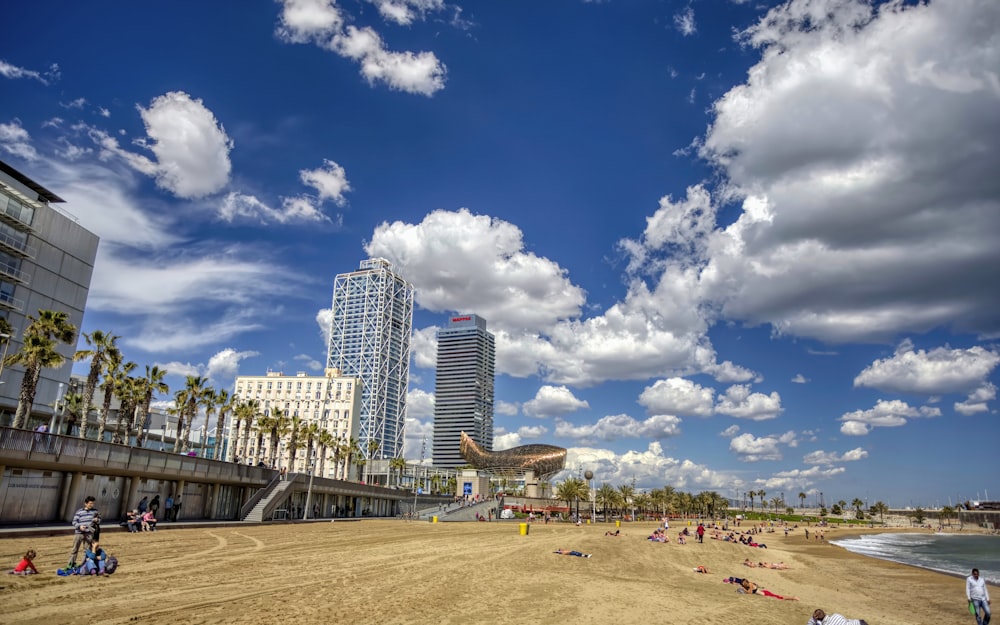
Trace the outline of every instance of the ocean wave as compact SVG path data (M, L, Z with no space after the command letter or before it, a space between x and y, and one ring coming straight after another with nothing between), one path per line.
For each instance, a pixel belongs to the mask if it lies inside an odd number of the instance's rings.
M857 554L914 566L953 575L966 576L974 566L979 568L981 576L990 583L1000 583L1000 539L993 536L975 536L951 534L901 533L868 534L860 537L832 540L831 543Z

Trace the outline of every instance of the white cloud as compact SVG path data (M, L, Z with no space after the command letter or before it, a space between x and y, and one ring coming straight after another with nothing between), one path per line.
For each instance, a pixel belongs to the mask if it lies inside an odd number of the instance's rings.
M779 446L780 442L779 438L773 436L755 437L749 433L745 433L732 438L730 442L730 450L739 456L740 460L746 462L754 462L766 460L782 460L782 455Z
M423 329L416 329L412 332L410 341L411 359L413 363L416 367L427 368L435 368L437 356L437 332L439 328L435 326L431 326Z
M651 386L646 387L641 394L638 401L649 412L669 414L690 415L705 417L712 415L714 411L714 389L701 386L689 380L682 378L671 378L662 380L658 380Z
M733 424L728 427L720 433L720 436L727 438L732 438L738 434L741 430L740 426Z
M197 198L217 192L228 183L231 167L229 156L233 144L214 115L199 99L195 99L183 92L171 92L153 99L148 108L137 107L145 125L148 141L139 141L140 145L149 149L156 156L155 176L157 185L182 198Z
M316 372L323 371L325 367L323 363L316 359L312 356L307 354L300 354L293 357L293 360L301 362L309 369Z
M330 199L339 206L343 206L346 202L345 193L351 190L344 168L334 161L325 159L322 167L312 170L300 170L300 178L303 183L317 190L320 201Z
M669 260L667 268L693 263L700 268L695 285L701 302L716 302L721 317L753 324L769 323L779 333L838 341L883 340L903 332L923 332L941 326L988 335L1000 333L996 289L985 289L1000 261L1000 203L991 172L1000 169L1000 142L985 139L1000 134L998 115L1000 51L985 23L998 22L1000 5L992 0L916 3L871 3L860 0L794 0L776 7L742 35L742 40L761 50L761 60L749 71L747 80L714 103L714 118L706 135L696 143L701 155L725 174L719 201L744 200L737 220L707 236L704 254ZM655 267L655 257L648 252L642 266Z
M838 454L834 452L826 452L822 450L818 450L805 455L803 459L804 464L819 464L828 465L845 462L857 461L868 457L868 452L862 448L856 448L842 454Z
M797 373L790 381L797 384L804 384L809 382L810 380L802 375L801 373Z
M517 429L517 433L522 440L535 440L540 439L548 433L549 429L542 425L537 425L533 426L523 426Z
M966 349L936 348L929 351L913 349L912 343L904 341L891 358L877 360L861 372L854 380L854 386L875 388L884 391L927 394L966 393L973 389L982 387L991 373L1000 363L1000 353L977 346Z
M733 385L726 390L724 394L719 396L719 401L716 407L716 412L739 418L744 418L757 421L772 419L778 416L782 411L780 395L776 391L768 395L760 393L751 393L749 385Z
M997 388L992 382L986 382L983 386L970 393L965 401L955 403L954 406L955 411L967 416L975 413L988 412L990 408L986 402L996 400Z
M206 374L213 384L231 387L233 382L239 371L239 365L241 361L259 355L257 351L238 351L232 348L225 348L214 355L210 358L206 368Z
M746 379L754 374L729 362L717 364L715 352L704 333L708 328L697 300L696 272L679 269L676 280L663 279L653 291L638 277L630 282L625 300L614 304L600 315L579 321L585 301L584 291L569 280L564 269L552 261L526 251L521 231L509 222L460 210L451 212L439 210L429 213L420 224L384 223L377 227L365 250L371 256L388 258L415 287L418 306L436 312L474 309L486 319L497 340L497 372L521 377L539 374L549 383L585 386L609 379L644 379L671 371L681 375L707 371L719 378Z
M500 400L496 400L494 408L494 412L496 415L509 416L516 416L520 410L520 405L516 402L509 402Z
M15 118L10 124L0 123L0 146L4 151L29 161L37 160L39 157L34 147L29 143L30 139L30 135L21 125L21 121Z
M241 219L252 220L262 224L273 222L281 224L302 223L317 223L330 222L330 218L323 213L320 207L316 206L310 198L305 197L283 198L280 209L272 208L254 196L233 191L229 193L221 199L218 205L217 214L223 221L232 222Z
M81 97L65 103L60 102L60 106L67 109L82 109L87 103L87 99Z
M524 414L531 417L542 418L565 415L589 407L588 401L577 399L567 387L563 386L558 387L545 385L539 388L534 398L523 403L522 408Z
M407 417L420 419L433 418L435 402L435 395L420 389L411 389L407 395Z
M697 31L693 8L689 5L681 12L675 14L673 18L675 27L683 36L688 36L692 35Z
M47 86L59 78L59 66L55 63L44 74L40 72L19 67L0 59L0 76L10 79L15 79L26 78L36 80Z
M641 422L625 414L604 416L594 424L574 424L561 420L557 420L555 432L556 436L585 441L594 441L598 440L611 441L623 438L645 438L657 440L680 435L680 419L672 415L658 415L652 416Z
M320 340L324 350L326 350L330 340L332 325L332 317L333 313L332 308L328 309L321 309L316 313L315 318L318 327Z
M940 416L941 412L939 408L924 406L918 408L912 407L902 400L878 400L876 406L867 410L857 410L842 415L839 419L843 424L840 431L844 434L854 436L867 435L874 427L898 427L906 424L908 418L928 418Z
M517 432L506 432L502 428L496 430L494 437L493 449L496 451L500 451L510 449L522 445L521 435Z
M445 5L444 0L367 0L378 8L379 12L385 19L400 25L409 25L415 21L424 19L426 14L444 9Z
M703 465L687 459L681 459L665 456L660 441L654 439L645 450L630 450L619 455L609 450L589 447L569 447L567 453L566 470L553 478L554 483L576 475L578 469L589 469L595 472L594 482L595 486L605 483L616 484L635 483L641 487L657 488L666 483L680 490L696 491L701 490L722 490L741 485L742 481L738 475L714 471Z
M312 43L358 63L362 75L370 84L383 83L395 90L430 96L444 87L446 68L432 52L394 52L387 49L379 34L372 29L346 25L344 15L334 2L327 0L283 0L283 8L277 33L279 38L290 43ZM405 2L406 6L417 14L422 7L431 8L427 2ZM402 16L398 9L393 15Z

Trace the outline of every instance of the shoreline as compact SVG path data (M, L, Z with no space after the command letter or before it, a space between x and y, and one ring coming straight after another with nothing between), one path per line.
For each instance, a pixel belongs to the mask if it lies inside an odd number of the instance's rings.
M815 607L884 625L934 625L968 618L963 583L950 575L847 551L829 540L896 529L826 531L826 541L805 540L801 527L786 538L781 531L756 535L768 546L767 550L710 539L679 546L675 540L678 528L671 528L671 544L657 544L646 540L656 523L624 523L619 538L604 535L616 525L531 524L528 535L519 535L519 522L447 523L366 520L356 523L324 523L181 529L143 534L107 532L101 543L121 561L118 573L104 578L57 577L54 569L64 566L72 535L0 539L0 567L12 567L28 547L38 550L39 576L0 578L0 595L6 619L23 624L126 623L212 625L263 625L286 619L305 625L333 622L393 624L529 624L556 619L586 625L669 615L668 621L726 625L762 623L805 623ZM720 580L729 576L747 577L776 594L798 597L801 601L783 601L758 595L742 595ZM744 559L787 563L788 570L751 568L741 565ZM552 553L561 547L593 554L592 558L565 557ZM708 568L710 575L692 572L698 565Z

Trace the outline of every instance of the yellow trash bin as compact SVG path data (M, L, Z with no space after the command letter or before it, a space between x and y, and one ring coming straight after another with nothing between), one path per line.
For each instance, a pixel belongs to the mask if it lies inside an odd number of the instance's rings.
M437 523L438 521L438 517L436 516L432 516L431 522L433 523Z
M619 520L615 520L616 528L620 528L621 526L621 521Z
M520 523L519 526L519 531L520 535L525 536L529 534L529 524L527 523Z

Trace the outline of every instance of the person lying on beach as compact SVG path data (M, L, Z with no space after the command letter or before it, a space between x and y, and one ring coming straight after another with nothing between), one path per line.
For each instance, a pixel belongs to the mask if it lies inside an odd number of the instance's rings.
M752 568L756 568L757 565L754 563L748 558L744 560L743 565Z
M772 597L781 600L799 601L798 597L787 597L779 595L765 589L761 588L755 583L751 582L747 579L744 579L740 585L740 589L747 594L759 594L768 597Z
M585 554L581 552L573 550L565 550L561 548L553 552L553 553L561 555L567 555L579 557L590 558L592 557L592 554Z
M621 530L617 529L613 532L609 531L606 531L605 536L617 537L620 535L620 531Z
M709 574L710 572L707 568L707 567L699 565L693 569L694 572L699 573Z
M857 619L849 619L839 614L835 613L827 615L822 609L816 609L813 614L807 625L868 625L866 621Z
M758 568L767 568L777 570L786 570L789 568L786 564L782 562L774 563L762 562L758 562L757 565Z

